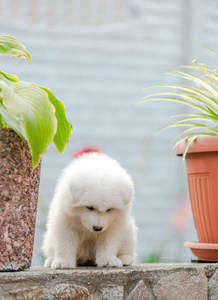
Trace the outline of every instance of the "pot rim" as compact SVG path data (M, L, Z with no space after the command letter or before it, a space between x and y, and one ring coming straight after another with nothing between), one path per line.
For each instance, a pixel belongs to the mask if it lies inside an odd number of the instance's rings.
M186 247L196 249L214 250L218 250L218 244L212 243L207 243L193 242L187 241L185 242L184 242L183 246Z
M193 153L204 152L218 152L218 136L203 136L199 137L191 143L191 144L188 149L187 154ZM182 156L184 151L187 140L184 140L178 145L176 153L177 156Z

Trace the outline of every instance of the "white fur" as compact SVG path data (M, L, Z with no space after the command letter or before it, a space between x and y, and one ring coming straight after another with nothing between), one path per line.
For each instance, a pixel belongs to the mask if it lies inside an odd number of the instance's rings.
M110 158L104 154L96 153L82 154L79 158L73 160L65 169L62 177L57 186L55 195L50 208L47 225L47 230L45 235L42 249L46 257L45 267L50 267L55 269L62 268L73 268L91 261L99 267L120 267L124 265L131 265L135 257L136 229L134 221L130 215L130 208L134 195L134 189L132 181L130 177L122 167L114 159ZM93 226L103 227L101 231L94 231ZM90 210L92 206L95 210Z

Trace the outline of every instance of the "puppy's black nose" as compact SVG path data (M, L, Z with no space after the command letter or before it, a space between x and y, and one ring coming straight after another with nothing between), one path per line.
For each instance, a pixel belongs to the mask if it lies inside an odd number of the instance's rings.
M93 226L94 231L101 231L102 229L102 227L98 226Z

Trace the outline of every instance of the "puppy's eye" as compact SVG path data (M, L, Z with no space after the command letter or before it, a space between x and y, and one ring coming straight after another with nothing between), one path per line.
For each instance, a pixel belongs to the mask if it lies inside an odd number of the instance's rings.
M112 210L111 208L107 210L105 211L108 212Z
M93 209L95 208L91 206L87 206L87 210L88 209L91 211L95 210Z

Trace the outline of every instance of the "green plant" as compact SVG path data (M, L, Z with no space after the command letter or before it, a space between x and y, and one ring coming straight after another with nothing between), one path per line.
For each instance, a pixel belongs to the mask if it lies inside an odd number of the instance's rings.
M41 156L46 150L49 144L53 141L57 149L60 153L64 152L67 142L70 137L72 129L72 125L67 121L65 113L65 107L63 103L55 97L50 89L38 85L32 82L20 82L17 76L0 71L0 127L13 128L22 139L27 141L32 155L33 169L38 165ZM0 35L0 53L12 57L25 57L30 63L30 55L23 44L13 37L6 35Z
M175 115L169 117L166 119L174 118L178 118L178 120L162 128L159 132L172 127L183 127L187 128L184 130L172 140L172 145L174 142L174 149L182 140L187 140L186 146L183 155L183 160L186 155L188 149L190 145L197 137L205 135L216 136L218 135L218 82L217 84L218 76L218 71L206 68L204 64L200 64L194 60L195 66L186 66L187 69L197 71L196 76L188 73L175 70L168 70L170 75L176 76L181 78L189 83L188 85L163 85L153 86L149 88L169 88L169 90L156 93L150 94L142 98L142 102L158 100L175 102L183 104L192 108L195 112Z

